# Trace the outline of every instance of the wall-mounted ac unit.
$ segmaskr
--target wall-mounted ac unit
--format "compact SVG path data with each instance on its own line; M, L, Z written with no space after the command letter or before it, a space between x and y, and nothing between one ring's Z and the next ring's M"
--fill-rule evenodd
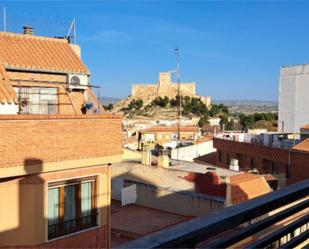
M68 77L68 89L71 90L75 90L73 89L80 90L85 90L87 88L88 82L88 76L85 74L69 74Z

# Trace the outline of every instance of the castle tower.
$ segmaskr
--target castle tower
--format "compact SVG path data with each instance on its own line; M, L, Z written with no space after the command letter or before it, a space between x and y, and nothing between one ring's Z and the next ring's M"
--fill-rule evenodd
M171 73L169 72L160 72L159 75L159 86L167 86L171 84Z
M169 72L160 72L159 74L158 91L158 96L164 97L165 96L176 95L175 89L172 86L171 77L171 73Z

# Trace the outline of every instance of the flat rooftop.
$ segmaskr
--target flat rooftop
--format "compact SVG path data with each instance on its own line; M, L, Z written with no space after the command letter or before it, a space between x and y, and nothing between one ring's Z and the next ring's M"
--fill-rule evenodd
M200 173L204 174L210 172L216 172L217 175L220 176L224 177L236 175L240 174L240 172L214 166L210 164L201 164L196 162L192 162L182 161L172 160L172 164L175 166L170 166L170 169L176 170L189 172Z
M118 233L121 235L117 236L112 236L112 246L118 245L127 241L131 239L137 238L146 235L163 229L188 220L194 217L185 216L172 213L156 209L149 208L137 205L132 204L125 206L121 206L121 203L118 201L112 200L111 211L111 229L113 234ZM129 236L126 238L124 237Z

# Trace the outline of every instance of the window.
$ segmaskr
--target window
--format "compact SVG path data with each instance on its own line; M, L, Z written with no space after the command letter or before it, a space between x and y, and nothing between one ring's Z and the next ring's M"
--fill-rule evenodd
M219 151L219 162L223 163L221 162L223 162L223 158L222 151Z
M56 238L68 234L86 229L92 227L97 226L97 211L95 205L95 180L94 176L89 178L84 178L76 180L62 181L63 182L50 183L48 189L48 239Z
M250 163L251 169L255 168L256 166L256 159L254 158L250 158Z
M21 110L20 111L21 114L56 114L57 112L57 105L58 101L57 92L57 88L50 88L30 87L19 87L14 89L16 91L20 101Z

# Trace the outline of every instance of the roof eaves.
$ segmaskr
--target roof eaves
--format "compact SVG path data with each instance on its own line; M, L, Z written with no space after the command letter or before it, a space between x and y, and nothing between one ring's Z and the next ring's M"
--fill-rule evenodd
M5 64L4 63L5 68L9 70L20 70L30 72L36 72L49 73L66 74L87 74L89 77L91 74L89 70L85 71L71 71L65 70L51 69L37 68L31 67L13 66Z

